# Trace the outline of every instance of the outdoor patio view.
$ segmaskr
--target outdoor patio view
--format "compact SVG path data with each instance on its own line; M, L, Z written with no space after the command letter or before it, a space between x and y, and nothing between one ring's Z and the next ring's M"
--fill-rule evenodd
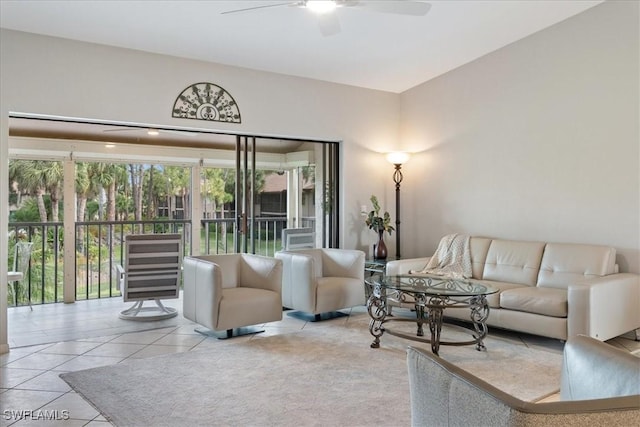
M63 161L11 160L9 169L10 181L9 270L24 272L24 279L9 285L8 306L63 302L64 266L64 251L73 247L75 252L75 300L120 296L116 265L124 263L123 244L125 235L145 233L182 233L185 256L191 252L192 230L199 230L200 253L228 253L237 251L236 169L201 168L200 182L201 194L197 195L202 214L201 223L196 228L192 222L192 167L151 164L117 164L93 162L75 162L74 201L63 198L64 179ZM252 226L255 253L270 256L281 249L281 230L287 227L287 171L256 170L254 184L255 202ZM315 219L315 175L313 166L299 167L302 214L296 226L314 227ZM66 242L64 238L63 217L65 203L74 203L75 242Z

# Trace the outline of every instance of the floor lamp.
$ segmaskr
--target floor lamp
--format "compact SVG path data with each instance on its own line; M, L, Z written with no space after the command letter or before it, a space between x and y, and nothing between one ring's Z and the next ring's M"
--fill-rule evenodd
M400 199L400 187L403 177L401 169L402 165L408 161L411 156L405 152L392 152L387 154L387 159L395 168L393 176L393 179L395 183L396 197L396 225L395 229L396 233L396 258L400 259L401 255L400 250Z

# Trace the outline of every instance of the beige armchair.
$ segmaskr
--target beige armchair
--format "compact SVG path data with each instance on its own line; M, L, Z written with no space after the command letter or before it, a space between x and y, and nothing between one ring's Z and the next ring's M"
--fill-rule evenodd
M335 311L365 304L364 279L364 252L357 250L319 248L277 252L275 257L283 261L282 306L298 311L289 313L293 316L315 321L338 316L343 314Z
M450 363L428 352L409 347L407 355L411 400L412 426L468 426L475 425L508 426L623 426L640 425L640 358L590 337L579 335L571 338L565 343L562 375L560 387L560 401L540 403L526 402L509 395Z
M264 331L254 328L245 327L281 320L282 316L281 294L282 272L282 261L272 258L248 254L225 254L188 257L183 258L183 313L184 317L210 330L196 329L197 332L225 338ZM216 331L226 331L226 336L217 334Z

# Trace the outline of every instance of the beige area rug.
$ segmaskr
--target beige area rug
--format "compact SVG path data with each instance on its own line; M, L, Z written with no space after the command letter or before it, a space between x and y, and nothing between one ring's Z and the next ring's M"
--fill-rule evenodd
M129 361L117 365L61 374L62 378L117 426L237 426L320 426L411 425L406 350L408 344L429 349L428 344L421 344L386 335L382 337L380 349L370 349L371 338L365 321L338 323L331 321L324 326L293 333L233 342L214 346L210 349ZM512 341L490 337L486 340L487 352L479 352L472 346L441 346L440 355L500 388L525 400L537 400L557 390L560 380L561 354L533 349ZM456 334L448 328L445 333Z

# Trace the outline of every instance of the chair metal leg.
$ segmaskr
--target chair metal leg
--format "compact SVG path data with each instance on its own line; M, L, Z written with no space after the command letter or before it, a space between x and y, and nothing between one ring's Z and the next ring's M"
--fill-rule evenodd
M332 319L349 316L348 314L338 311L334 311L322 313L315 314L307 313L300 311L291 311L286 313L287 315L304 321L310 322L314 322Z
M224 331L217 331L203 327L198 327L193 330L200 334L204 335L208 337L214 337L221 340L247 335L251 335L261 333L266 330L255 327L242 327L238 328L228 329Z
M143 307L144 300L139 300L134 305L127 309L122 311L119 316L121 319L141 321L151 321L167 319L177 316L177 309L170 307L165 307L160 300L154 300L157 307Z

